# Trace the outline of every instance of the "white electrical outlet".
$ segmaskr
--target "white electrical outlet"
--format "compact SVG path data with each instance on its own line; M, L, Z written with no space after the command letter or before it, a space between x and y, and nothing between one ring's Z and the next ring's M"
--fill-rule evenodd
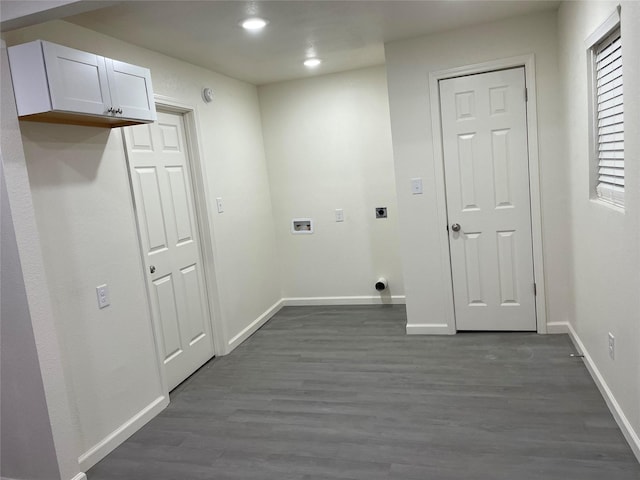
M98 307L101 309L106 307L110 305L109 291L107 285L105 284L96 287L97 298L98 302Z
M609 355L612 360L615 360L615 339L614 335L610 332L608 334L608 347Z
M335 212L335 221L338 222L343 222L344 220L344 213L343 209L336 209Z

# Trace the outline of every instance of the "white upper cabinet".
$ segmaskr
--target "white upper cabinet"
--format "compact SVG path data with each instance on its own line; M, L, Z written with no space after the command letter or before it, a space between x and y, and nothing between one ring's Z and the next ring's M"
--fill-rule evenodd
M112 127L148 123L156 121L156 114L150 73L148 69L48 42L38 40L8 48L9 58L19 118L26 120Z
M112 104L117 106L121 111L120 115L126 118L135 118L143 120L155 121L156 115L151 84L150 71L145 68L125 63L117 60L105 59Z
M49 92L51 100L51 106L53 110L85 113L92 115L106 115L112 104L108 83L105 59L100 56L47 42L42 42L43 56L49 84Z

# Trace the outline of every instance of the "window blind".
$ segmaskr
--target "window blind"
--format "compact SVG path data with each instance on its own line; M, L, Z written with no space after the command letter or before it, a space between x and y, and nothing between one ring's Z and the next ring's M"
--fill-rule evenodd
M598 180L596 189L598 197L619 205L624 205L624 127L622 50L620 28L614 31L604 40L596 46L595 52L597 125Z

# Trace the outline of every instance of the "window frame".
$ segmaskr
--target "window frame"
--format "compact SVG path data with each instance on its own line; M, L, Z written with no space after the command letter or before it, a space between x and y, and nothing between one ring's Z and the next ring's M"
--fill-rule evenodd
M615 30L620 30L621 24L620 5L589 37L585 42L587 56L588 76L589 133L589 195L592 200L624 210L625 192L616 190L603 186L608 195L603 195L598 191L599 181L599 158L598 115L597 106L598 102L597 85L596 57L598 48ZM621 36L622 54L624 59L624 46Z

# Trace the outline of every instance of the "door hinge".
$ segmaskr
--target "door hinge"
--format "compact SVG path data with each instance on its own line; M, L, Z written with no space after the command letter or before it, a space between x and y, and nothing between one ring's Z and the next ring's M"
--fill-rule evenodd
M449 226L447 223L446 228L446 229L449 234Z
M534 281L533 288L534 296L537 296L537 285Z
M525 102L528 102L528 89L529 88L525 87L524 92Z

